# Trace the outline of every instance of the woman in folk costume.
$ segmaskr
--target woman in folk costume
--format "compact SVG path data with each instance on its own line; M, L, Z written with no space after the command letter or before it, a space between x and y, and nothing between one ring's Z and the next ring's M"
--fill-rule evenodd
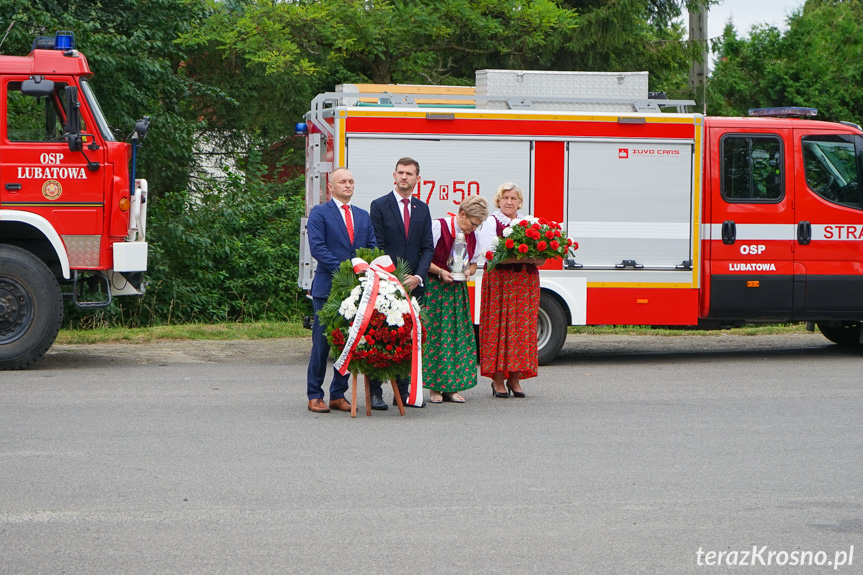
M460 205L457 215L432 221L432 232L435 250L428 276L429 280L424 301L428 319L424 327L423 375L424 387L430 389L430 403L440 403L445 400L463 404L465 400L459 392L473 387L477 384L476 347L467 283L476 270L476 261L480 251L475 231L482 226L488 214L487 201L479 196L469 196ZM455 253L463 257L464 265L455 264L450 268L450 260ZM453 274L463 267L463 279Z
M512 260L503 261L492 269L484 271L482 281L480 325L480 371L483 376L491 378L493 397L507 398L511 392L514 397L522 398L526 396L519 381L537 376L538 363L537 346L537 324L540 294L537 264L541 264L544 260ZM501 185L495 194L494 205L500 209L492 214L484 224L481 234L481 253L495 250L495 238L502 238L504 229L513 221L521 217L518 211L523 202L522 192L516 184L507 182Z

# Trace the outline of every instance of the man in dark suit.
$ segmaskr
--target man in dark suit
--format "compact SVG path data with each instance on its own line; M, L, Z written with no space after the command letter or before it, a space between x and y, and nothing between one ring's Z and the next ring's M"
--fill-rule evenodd
M413 197L412 194L419 177L419 165L417 161L408 157L398 159L393 176L394 180L394 189L389 193L373 201L370 210L371 218L378 246L396 263L398 257L407 263L413 275L406 278L404 285L420 302L424 291L424 285L434 252L431 229L431 217L427 204ZM371 409L385 410L389 407L383 400L380 380L370 380L371 396ZM397 379L400 394L405 405L408 397L410 379Z
M328 407L324 400L323 384L330 348L323 327L319 322L318 313L326 302L332 286L332 273L343 261L355 257L356 248L377 247L374 232L368 212L350 205L354 189L354 180L350 171L340 167L331 172L327 186L332 198L328 203L312 207L307 222L307 230L310 252L317 262L317 266L311 289L315 314L312 335L312 348L307 375L308 410L318 413L325 413L331 410L351 411L351 404L344 396L349 387L347 374L341 375L333 368L333 379L330 386L330 402Z

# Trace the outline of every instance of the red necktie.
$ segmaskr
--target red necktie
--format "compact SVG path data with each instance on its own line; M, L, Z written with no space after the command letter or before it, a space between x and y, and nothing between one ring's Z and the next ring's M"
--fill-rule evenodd
M406 237L408 236L410 220L410 215L409 204L410 200L405 198L400 201L404 204L403 214L405 233Z
M349 237L351 244L353 244L354 238L354 228L352 219L351 210L349 205L343 205L342 207L345 211L345 217L346 225Z

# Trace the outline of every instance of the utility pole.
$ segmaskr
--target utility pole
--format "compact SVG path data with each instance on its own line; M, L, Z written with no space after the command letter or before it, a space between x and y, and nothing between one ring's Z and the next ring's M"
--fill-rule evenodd
M708 23L708 8L706 4L689 8L689 39L702 47L702 56L701 61L694 59L691 65L689 75L689 87L696 100L701 96L705 115L706 113L706 80L708 72L709 45L707 37Z

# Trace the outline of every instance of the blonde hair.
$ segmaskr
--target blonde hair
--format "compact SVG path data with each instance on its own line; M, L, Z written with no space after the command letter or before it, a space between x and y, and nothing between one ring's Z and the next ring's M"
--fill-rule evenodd
M494 203L495 207L500 208L500 202L502 198L504 192L512 190L516 191L519 201L523 207L524 200L522 192L520 188L517 184L510 182L505 182L499 186L496 193L494 197Z
M470 196L460 203L459 212L462 212L470 218L477 218L481 221L487 220L488 214L488 205L486 199L480 196Z

